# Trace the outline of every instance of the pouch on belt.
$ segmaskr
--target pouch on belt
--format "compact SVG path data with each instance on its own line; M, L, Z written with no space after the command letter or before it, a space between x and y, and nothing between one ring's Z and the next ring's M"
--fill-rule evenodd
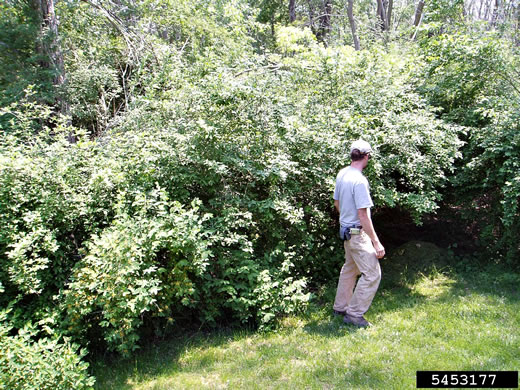
M362 227L358 225L351 225L349 226L340 226L340 231L339 233L340 237L343 241L347 240L347 241L351 239L351 235L356 235L360 234L360 230Z

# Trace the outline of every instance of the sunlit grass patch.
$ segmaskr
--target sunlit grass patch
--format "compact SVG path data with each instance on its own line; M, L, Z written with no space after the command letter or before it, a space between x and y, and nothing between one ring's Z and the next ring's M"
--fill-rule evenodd
M433 275L428 275L422 274L419 279L415 284L410 287L412 291L425 297L432 298L436 298L443 294L448 293L453 286L456 282L455 280L446 275L442 273L435 272Z
M366 317L375 325L367 329L359 329L343 324L341 317L334 317L331 311L335 285L331 285L320 293L308 312L303 315L285 317L275 331L260 333L241 330L220 331L209 334L196 333L189 337L177 338L146 350L132 361L120 361L106 368L99 364L95 365L99 389L287 389L300 388L313 389L342 388L365 389L415 389L415 374L417 370L512 370L520 368L520 305L515 284L495 284L502 271L490 270L480 273L458 273L453 270L434 271L385 286L379 291Z

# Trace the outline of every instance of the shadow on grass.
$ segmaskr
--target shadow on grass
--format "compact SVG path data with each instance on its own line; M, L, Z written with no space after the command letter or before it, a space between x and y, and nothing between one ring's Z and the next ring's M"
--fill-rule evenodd
M451 252L437 247L433 244L419 241L411 241L395 250L389 257L381 261L382 273L382 280L374 301L367 315L369 321L386 313L395 312L433 303L455 303L463 296L476 295L484 297L498 297L506 303L518 302L520 298L520 275L503 265L493 264L483 264L474 259L464 259L454 256ZM332 308L336 291L336 283L331 282L311 306L307 318L308 322L304 328L306 332L326 337L342 337L345 330L340 325L349 332L356 332L363 330L352 326L342 324L342 317L333 315Z
M93 373L96 377L95 389L133 389L137 382L142 382L166 375L172 375L178 372L198 371L212 365L215 361L206 357L201 358L195 367L184 367L180 361L181 357L188 351L223 346L233 341L238 341L255 334L253 330L226 328L211 332L196 332L177 334L162 341L147 345L136 351L133 357L127 359L117 356L96 358L90 363Z
M159 389L182 388L182 384L176 385L175 380L183 381L177 375L184 377L191 375L197 378L210 377L219 371L219 362L217 358L206 353L196 358L197 362L184 365L183 360L190 355L190 351L205 350L221 346L225 347L233 341L240 341L256 334L251 331L239 332L235 331L220 331L209 334L194 334L185 338L181 337L172 338L161 345L155 345L145 348L132 359L115 359L104 366L102 362L94 365L94 373L98 378L95 388L125 390L138 388ZM301 359L305 360L305 346L288 345L286 351L283 342L260 339L257 343L257 353L246 359L242 358L241 364L236 366L259 377L270 377L273 383L283 384L288 380L272 366L279 367L285 362L284 358L293 358L295 362ZM383 388L386 379L383 373L370 366L360 358L351 363L344 371L337 374L335 379L343 383L358 384L362 387L369 380L370 388ZM323 388L331 388L329 367L325 365L310 366L305 369L314 382L323 380ZM345 326L335 332L343 336L347 334L359 332L357 328ZM264 388L265 383L259 383L249 382L246 388ZM292 354L294 348L300 348L303 350ZM209 385L205 388L217 388L218 386ZM280 348L284 351L280 358ZM279 350L274 352L269 351L272 349ZM330 337L338 335L331 333ZM289 386L281 388L292 388Z
M519 296L520 275L510 271L503 266L489 265L484 266L472 261L463 261L419 242L414 242L408 247L401 248L395 254L382 262L383 274L382 283L367 317L377 324L378 320L393 313L411 312L423 305L455 303L465 296L498 297L506 303L518 303ZM199 375L205 372L218 372L219 356L212 356L213 352L196 354L201 351L207 351L213 348L224 347L225 353L230 353L229 345L259 335L255 331L247 329L223 329L209 333L196 332L174 336L163 342L147 346L130 359L104 359L92 364L93 372L98 379L96 389L133 389L137 384L149 382L159 377L174 377L178 374L190 374ZM349 335L362 337L367 330L343 324L341 316L333 316L332 309L337 281L333 281L319 292L306 313L295 319L303 323L302 329L305 333L329 339L338 339ZM347 383L364 383L364 378L370 377L371 384L384 386L385 377L379 372L359 362L338 376ZM284 349L283 344L274 344L259 337L257 345L259 352L243 359L242 368L253 371L262 370L271 357L270 349ZM314 378L327 377L327 366L310 367ZM485 313L460 312L461 317L466 315L479 320ZM422 249L421 253L413 253L414 248ZM293 351L289 349L286 353L290 356Z

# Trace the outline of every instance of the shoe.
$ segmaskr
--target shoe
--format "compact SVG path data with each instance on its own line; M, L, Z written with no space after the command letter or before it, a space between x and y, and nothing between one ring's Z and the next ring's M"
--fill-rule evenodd
M336 316L344 316L346 315L346 311L343 311L333 310L333 314Z
M357 317L346 314L345 315L343 321L343 322L347 324L351 324L356 326L365 328L371 326L372 324L366 320L363 316Z

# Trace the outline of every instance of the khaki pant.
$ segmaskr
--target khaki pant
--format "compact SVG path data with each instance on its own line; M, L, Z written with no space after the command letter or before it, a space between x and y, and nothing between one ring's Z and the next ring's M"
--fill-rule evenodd
M350 240L344 241L345 255L345 263L341 270L334 306L334 310L341 311L346 311L349 315L357 317L361 316L368 310L377 291L381 278L381 269L374 248L368 235L363 231L358 235L352 235ZM357 276L361 274L361 276L356 284Z

